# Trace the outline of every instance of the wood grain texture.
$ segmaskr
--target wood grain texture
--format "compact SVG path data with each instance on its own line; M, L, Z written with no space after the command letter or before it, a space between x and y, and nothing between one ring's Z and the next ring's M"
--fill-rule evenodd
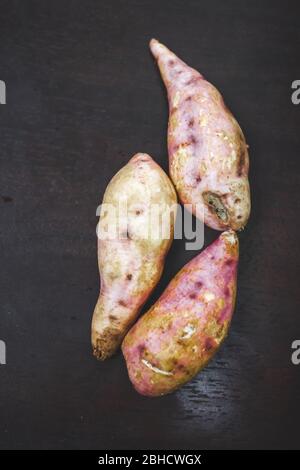
M0 54L0 79L7 83L7 104L0 106L0 207L1 213L0 338L7 342L7 366L0 366L0 448L162 449L257 448L299 448L299 410L300 368L291 364L291 342L300 338L299 264L299 196L300 178L299 141L300 107L291 104L291 82L299 77L299 3L220 1L153 1L21 1L3 0L1 5ZM167 170L166 133L168 110L164 87L147 47L150 37L158 37L220 89L226 101L243 128L250 148L250 175L253 209L249 224L240 237L240 260L237 306L229 337L216 357L197 378L174 395L156 399L142 398L131 388L121 354L102 365L95 361L90 350L90 320L99 289L96 250L96 208L111 177L136 151L148 152ZM168 256L163 278L148 304L156 299L179 268L197 253L185 251L183 241L175 241ZM205 246L217 237L217 232L205 229Z

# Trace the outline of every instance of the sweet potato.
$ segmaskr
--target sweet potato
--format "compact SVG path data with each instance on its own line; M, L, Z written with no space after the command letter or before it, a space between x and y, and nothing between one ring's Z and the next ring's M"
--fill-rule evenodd
M163 269L164 259L173 238L174 220L171 209L175 207L174 214L176 210L176 194L170 179L149 155L140 153L135 155L113 178L107 188L103 198L104 207L112 208L117 211L103 211L100 215L98 231L102 236L98 237L98 259L101 282L100 294L94 312L92 323L92 343L94 355L99 359L104 360L115 352L129 328L136 318L142 306L159 280ZM152 208L156 207L158 215L162 216L160 230L153 234L150 229L153 222L149 216ZM116 233L104 236L107 226L110 230L116 226ZM125 200L127 204L127 211L121 212L120 206L124 207ZM168 219L168 210L172 215Z
M222 96L214 86L203 78L201 74L187 65L168 49L153 38L150 43L151 50L158 63L162 78L168 91L169 107L168 146L170 175L177 190L179 198L183 204L191 204L192 212L199 217L209 226L218 230L234 229L239 230L246 225L250 212L250 195L248 179L248 171L249 165L248 148L242 131L239 125L224 103Z
M186 264L170 283L162 295L150 310L143 316L139 320L128 333L123 342L122 349L126 361L130 379L138 392L144 395L151 396L163 395L173 391L194 377L208 362L219 348L228 331L234 308L236 293L236 281L238 261L238 239L234 231L228 231L222 233L218 239L190 262Z

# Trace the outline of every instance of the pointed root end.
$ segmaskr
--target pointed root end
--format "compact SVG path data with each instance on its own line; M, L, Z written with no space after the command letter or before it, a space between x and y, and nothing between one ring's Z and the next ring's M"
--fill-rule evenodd
M92 336L92 342L93 354L98 360L103 361L112 356L118 349L123 338L123 337L119 330L110 327L97 334Z
M144 162L148 162L152 161L152 159L149 154L143 153L138 153L134 155L130 160L131 163Z
M149 43L149 46L152 53L157 60L160 54L160 53L164 47L157 39L152 38Z

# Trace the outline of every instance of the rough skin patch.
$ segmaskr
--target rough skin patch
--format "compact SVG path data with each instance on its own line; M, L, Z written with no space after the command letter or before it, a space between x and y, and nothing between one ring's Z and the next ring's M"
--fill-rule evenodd
M172 392L190 380L205 366L215 353L226 336L228 331L234 308L236 292L236 283L238 260L238 239L236 233L232 231L222 233L217 240L185 266L175 277L155 304L132 328L124 339L122 348L131 382L139 393L149 396L158 396Z
M249 160L248 149L243 133L239 125L224 103L222 96L214 86L205 80L201 74L186 64L167 48L153 38L150 43L150 48L157 61L162 77L168 92L169 108L168 145L170 174L178 193L181 203L192 204L192 211L196 216L196 204L204 216L204 220L207 225L218 230L224 230L228 229L239 230L246 225L250 212L250 193L248 179Z
M101 282L100 294L94 312L92 323L92 341L93 353L98 359L103 360L111 356L118 348L128 330L137 317L141 308L160 278L162 272L165 256L173 239L174 219L169 225L168 211L177 204L176 194L170 179L148 154L136 154L113 178L107 188L102 203L109 204L118 211L119 204L126 199L128 208L127 215L117 218L117 232L121 234L114 239L98 239L98 259ZM158 237L147 232L150 209L153 205L157 207L161 222ZM104 213L100 215L99 228L104 230L116 224L112 213Z

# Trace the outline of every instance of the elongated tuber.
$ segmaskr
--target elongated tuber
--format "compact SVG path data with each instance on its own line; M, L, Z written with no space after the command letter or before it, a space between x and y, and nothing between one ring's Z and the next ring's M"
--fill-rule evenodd
M194 377L208 362L218 349L227 334L234 308L236 293L236 283L238 260L238 239L234 231L228 231L221 234L218 239L185 266L170 283L162 295L154 305L132 328L124 339L122 347L127 366L130 379L137 391L143 395L152 396L164 395L173 391Z
M157 62L168 93L169 107L168 144L170 176L177 190L179 198L183 204L190 204L192 212L200 218L209 226L218 230L232 229L237 230L241 229L246 225L250 212L250 195L248 179L248 171L249 165L248 148L241 128L231 113L225 105L222 97L218 90L197 71L186 64L165 46L153 38L150 43L150 48Z
M176 194L170 179L148 154L138 153L112 179L105 192L98 228L99 237L98 242L98 259L101 282L101 286L99 298L95 308L92 323L92 343L94 355L99 359L103 360L110 356L116 351L129 328L136 318L142 306L159 280L162 272L165 256L170 246L173 237L174 221L176 209ZM152 219L153 214L158 217L157 222ZM116 231L106 236L107 228L111 232ZM123 209L126 202L126 210Z

